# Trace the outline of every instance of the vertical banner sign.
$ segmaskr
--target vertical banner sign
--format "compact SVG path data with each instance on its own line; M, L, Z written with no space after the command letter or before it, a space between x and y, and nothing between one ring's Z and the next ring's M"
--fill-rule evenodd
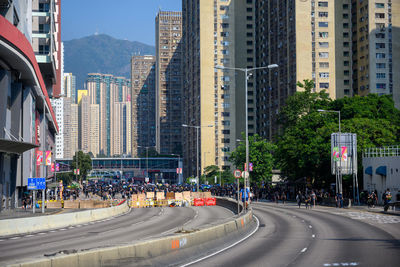
M60 164L58 163L56 163L56 167L55 168L56 172L60 171Z
M51 151L46 151L46 158L45 156L46 160L46 165L49 166L51 165Z
M334 147L333 150L333 154L332 154L334 162L335 161L339 161L339 151L338 147Z
M43 163L43 151L37 151L36 156L36 165L39 165L37 166L41 165L42 161Z
M247 163L244 163L244 171L248 171L247 167Z
M345 146L343 146L341 147L342 161L347 161L348 155L348 148Z
M253 171L253 163L249 163L249 171Z
M51 163L51 172L54 172L55 170L55 168L54 163Z

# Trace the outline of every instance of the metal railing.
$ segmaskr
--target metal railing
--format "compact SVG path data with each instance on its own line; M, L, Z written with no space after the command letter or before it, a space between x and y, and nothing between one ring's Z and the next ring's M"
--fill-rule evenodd
M368 148L363 151L363 156L364 158L377 157L389 157L400 156L400 146L398 145L394 146L390 146L378 148Z

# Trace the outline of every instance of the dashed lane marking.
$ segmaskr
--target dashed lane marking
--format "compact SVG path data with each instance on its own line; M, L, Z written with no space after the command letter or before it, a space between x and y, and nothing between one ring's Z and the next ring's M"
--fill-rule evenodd
M58 230L63 231L67 230L68 229L62 228Z
M50 230L52 231L48 231L51 233L57 232L54 230Z
M10 240L14 240L22 238L20 237L14 237L10 238Z
M315 234L314 235L313 233L312 238L315 238Z
M26 235L25 237L27 238L35 236L36 235Z
M312 227L312 225L309 225L310 230Z
M335 266L356 266L360 265L356 262L343 262L341 263L326 263L322 265L326 267Z
M2 239L1 238L0 242L2 242L6 240Z
M301 253L304 253L307 249L308 248L303 248L301 251Z
M257 225L255 229L250 233L246 236L240 240L234 243L229 246L222 249L206 256L191 262L185 264L180 266L180 267L184 267L197 263L206 259L214 256L226 250L231 248L244 241L250 237L256 232L258 231L260 223L258 218L257 217L253 215L257 222Z
M40 233L37 234L39 235L45 235L47 233L42 232Z

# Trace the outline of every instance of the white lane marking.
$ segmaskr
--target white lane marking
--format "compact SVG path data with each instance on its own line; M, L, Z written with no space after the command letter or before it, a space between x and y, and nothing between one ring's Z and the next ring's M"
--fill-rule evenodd
M10 238L10 240L14 240L22 238L20 237L12 237L14 238Z
M312 225L309 225L310 230L312 227Z
M177 227L176 229L171 229L161 233L160 235L162 235L177 231Z
M82 225L86 226L89 224L86 223Z
M68 229L72 229L76 227L73 226L69 226L71 227L68 227Z
M314 235L313 233L312 238L315 238L315 234Z
M185 267L196 263L204 260L208 258L216 255L226 250L231 248L244 241L250 237L257 231L258 231L260 222L259 221L257 217L253 215L257 222L257 227L251 233L240 240L234 243L229 246L222 249L211 254L196 260L185 264L180 266L181 267Z
M182 225L185 225L189 224L189 223L193 220L191 219L189 220Z
M77 228L82 227L82 225L76 225Z
M303 224L305 221L306 220L302 220Z
M304 253L307 249L308 248L303 248L301 251L301 253Z
M2 242L6 240L2 239L1 238L0 242Z
M65 231L67 229L64 228L62 228L58 230L62 231Z
M322 265L327 267L331 266L356 266L360 265L356 262L343 262L345 263L341 262L343 263L325 263Z
M196 209L196 215L195 213L194 219L198 217L198 211Z
M42 232L40 233L37 234L39 235L45 235L47 233Z
M54 230L50 230L52 231L48 231L51 233L57 232Z
M35 235L27 235L24 237L29 237L27 238L32 237Z

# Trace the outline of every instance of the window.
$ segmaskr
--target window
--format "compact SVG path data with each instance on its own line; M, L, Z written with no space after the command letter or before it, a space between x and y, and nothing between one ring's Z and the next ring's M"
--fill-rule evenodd
M224 117L229 117L230 116L230 112L221 112L221 115Z
M383 13L375 13L375 18L380 19L384 19L385 18L385 14Z
M222 138L221 141L221 143L230 143L230 139L228 138Z
M318 26L319 24L319 27L328 27L328 22L319 22Z
M386 84L384 83L376 83L376 89L386 89Z
M348 29L349 28L349 24L347 23L343 23L343 27L344 29Z
M343 9L345 10L349 9L349 5L347 4L343 4Z
M343 54L344 57L349 57L349 51L344 51Z
M320 12L318 13L319 17L328 17L328 12Z
M327 52L319 52L319 57L322 58L328 58L329 57L329 53Z
M320 78L329 78L329 73L327 72L320 72L319 75Z
M320 62L319 65L320 68L329 68L329 62Z
M385 33L376 33L376 38L380 39L384 39L385 37Z
M222 121L222 125L225 126L230 126L230 121Z
M343 13L343 19L348 19L349 15L345 13L344 15Z
M319 85L321 89L328 89L329 87L329 83L320 83Z
M344 70L344 76L349 76L350 73L349 70Z
M230 130L222 130L222 134L230 134Z
M328 34L329 36L328 32L319 32L319 37L322 38L328 38Z
M376 57L377 59L381 59L385 58L385 53L376 53Z
M376 49L381 49L385 48L385 43L376 43Z
M328 48L329 47L329 43L327 42L319 42L319 47L324 48Z
M386 68L386 64L384 63L376 63L376 68L379 69L385 69Z
M228 37L229 36L229 32L222 32L220 33L221 37Z
M318 4L319 7L328 7L328 2L323 1L319 1Z
M348 38L349 37L349 33L348 32L344 32L343 35L344 38Z
M350 83L350 81L348 80L344 80L344 85L349 85Z
M344 89L344 94L346 95L350 95L350 90L348 89Z
M229 6L225 5L221 5L220 8L220 10L227 11L229 10Z
M385 6L385 4L383 3L375 3L375 7L378 8L384 8Z
M229 51L227 50L221 50L221 53L224 55L229 55Z
M349 64L350 66L349 61L344 61L344 66L349 66Z
M379 79L385 79L386 77L386 73L376 73L376 78Z

